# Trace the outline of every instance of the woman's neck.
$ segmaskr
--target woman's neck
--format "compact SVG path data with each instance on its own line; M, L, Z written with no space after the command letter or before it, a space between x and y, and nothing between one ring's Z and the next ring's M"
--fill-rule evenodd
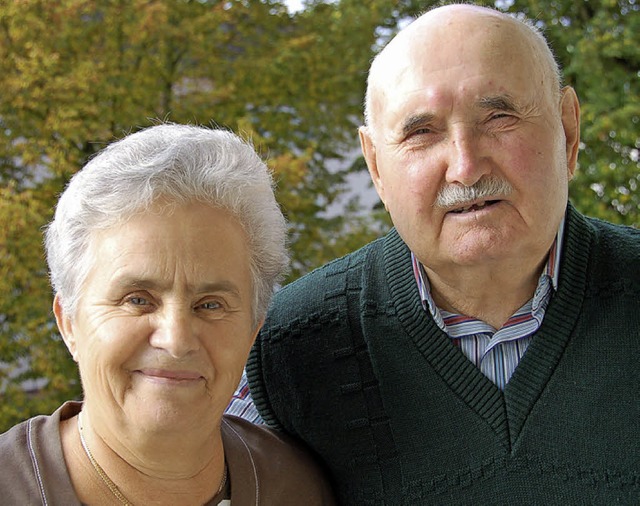
M62 446L72 483L82 502L93 504L127 504L117 498L118 493L111 490L110 481L130 504L185 504L204 504L217 494L225 471L224 454L219 433L207 447L205 457L202 445L194 451L184 439L175 442L173 455L167 452L170 447L166 440L155 447L153 452L147 452L149 444L132 447L121 453L112 449L89 426L83 416L78 425L77 416L63 422L61 426ZM126 457L120 455L125 452Z

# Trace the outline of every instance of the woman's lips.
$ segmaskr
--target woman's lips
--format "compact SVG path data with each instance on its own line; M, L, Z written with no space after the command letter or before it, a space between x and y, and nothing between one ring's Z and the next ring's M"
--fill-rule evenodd
M143 375L153 379L182 382L180 381L193 381L201 379L202 375L196 371L182 370L152 369L141 369L136 371Z

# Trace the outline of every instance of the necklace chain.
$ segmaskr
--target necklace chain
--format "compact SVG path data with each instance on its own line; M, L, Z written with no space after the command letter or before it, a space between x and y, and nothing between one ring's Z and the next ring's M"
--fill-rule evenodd
M83 434L83 427L81 419L82 413L79 413L77 419L78 423L78 427L81 443L84 450L92 465L99 476L115 497L124 505L133 506L133 504L127 499L94 458L87 444Z
M79 435L82 447L90 462L98 475L116 498L124 505L133 506L133 504L128 500L95 459L87 444L83 434L83 425L81 419L82 412L80 412L77 418ZM227 478L227 466L225 462L222 480L218 489L216 496L220 493L226 484Z

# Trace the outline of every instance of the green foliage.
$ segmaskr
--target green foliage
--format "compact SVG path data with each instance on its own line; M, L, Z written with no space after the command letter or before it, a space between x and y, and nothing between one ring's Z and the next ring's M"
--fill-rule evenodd
M375 1L366 6L353 0L337 3L311 2L306 10L291 16L281 2L270 0L150 0L23 0L0 2L0 182L2 186L0 246L0 430L37 412L49 412L63 400L82 395L77 371L56 331L42 246L41 228L50 220L56 198L70 177L100 148L127 133L160 120L222 126L252 139L273 169L279 185L278 197L292 225L293 277L375 237L371 216L357 214L357 206L348 206L336 217L321 213L345 193L344 178L348 171L337 162L354 147L367 66L377 42L379 26L392 26L405 7L401 2ZM24 390L36 380L37 395ZM336 169L326 169L331 159Z
M44 185L37 193L31 190L20 190L13 181L0 189L0 221L3 225L0 229L0 316L0 355L3 363L0 369L0 386L3 391L0 412L0 426L5 428L31 415L52 411L64 400L78 397L80 392L76 369L57 333L51 314L51 298L46 269L43 260L40 229L46 222L50 213L48 203L54 197ZM48 388L34 395L27 389L29 385L37 386L42 378L48 378Z
M291 15L280 1L270 0L19 0L0 0L0 271L0 431L33 414L50 412L64 400L82 396L77 370L58 335L53 317L40 229L50 220L55 200L66 182L98 149L129 132L161 120L218 125L250 138L268 160L278 182L278 198L291 224L292 279L373 239L390 225L382 208L363 214L356 201L349 201L340 212L327 212L346 196L345 176L365 169L361 158L351 163L361 117L366 74L371 58L395 31L399 21L437 2L410 0L307 0L305 10ZM638 225L638 130L639 112L638 39L640 20L634 1L516 1L509 10L525 12L542 22L564 68L567 82L575 86L583 104L581 167L571 189L572 198L581 211L613 221ZM32 394L23 388L35 380L39 390Z
M587 1L583 0L523 1L516 0L510 10L524 13L540 22L564 70L565 82L575 88L581 100L582 117L581 146L578 171L570 187L570 196L576 207L586 214L617 223L639 226L640 221L640 90L640 4L634 0L607 0Z

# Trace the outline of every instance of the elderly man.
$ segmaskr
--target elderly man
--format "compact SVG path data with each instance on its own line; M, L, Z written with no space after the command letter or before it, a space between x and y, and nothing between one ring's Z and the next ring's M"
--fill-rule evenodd
M491 9L468 5L451 5L431 10L401 32L374 61L369 74L365 125L360 131L362 149L375 186L396 227L387 236L298 280L278 293L246 367L253 398L264 420L304 440L328 464L343 505L485 504L556 504L637 503L640 498L640 450L638 445L640 321L640 232L583 217L568 202L568 183L575 170L579 144L579 105L574 89L560 85L560 73L545 39L532 25Z

